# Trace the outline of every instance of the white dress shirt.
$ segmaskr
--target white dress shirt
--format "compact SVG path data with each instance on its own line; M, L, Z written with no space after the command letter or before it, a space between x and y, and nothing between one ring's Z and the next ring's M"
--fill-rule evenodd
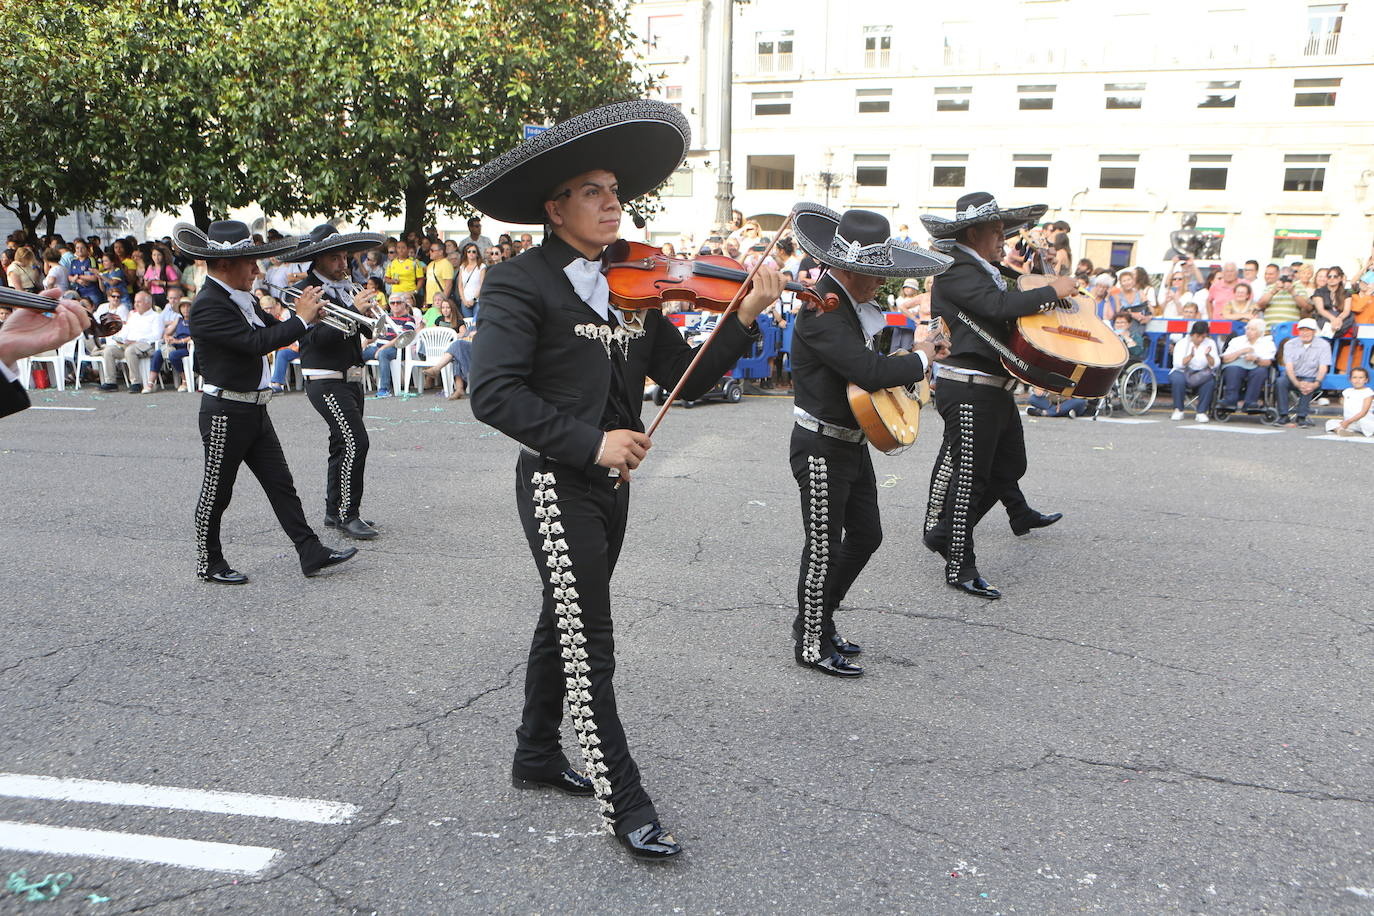
M265 327L265 323L258 317L255 308L255 301L251 292L234 289L207 272L206 279L220 285L239 308L245 319L253 327ZM267 389L270 385L270 364L265 354L261 359L261 373L257 390ZM217 386L207 383L203 385L203 390L211 394L217 394L221 389ZM296 316L291 320L299 320L306 328L311 326Z
M144 343L157 344L162 338L163 326L161 313L154 309L150 308L141 314L136 308L126 319L123 327L116 338L125 343Z

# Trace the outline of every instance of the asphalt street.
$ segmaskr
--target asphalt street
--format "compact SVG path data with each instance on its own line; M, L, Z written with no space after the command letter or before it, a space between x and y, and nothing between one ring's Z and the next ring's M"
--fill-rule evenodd
M48 798L0 776L0 838L53 830L80 848L95 831L118 832L117 855L155 848L149 836L214 843L192 867L0 848L0 875L70 872L74 880L50 903L0 892L0 913L62 914L831 913L1374 913L1374 790L1369 476L1374 446L1247 424L1139 423L1027 420L1031 504L1067 515L1060 525L1016 539L996 512L977 529L980 567L1007 595L993 604L952 592L917 535L941 421L928 410L921 440L901 457L876 456L886 541L838 617L842 633L864 646L865 678L843 683L794 665L789 642L801 532L797 490L786 463L791 400L766 397L673 410L635 482L630 530L615 581L619 707L649 792L687 852L671 864L638 864L598 830L594 802L512 790L508 774L539 584L514 513L514 444L473 420L468 404L432 396L367 402L372 447L364 509L385 534L332 574L305 580L251 473L242 472L225 523L226 556L254 581L240 588L196 581L190 521L202 470L195 395L39 393L37 409L0 421L6 524L0 538L1 773L326 801L347 813L322 821L289 816L278 801L250 813L209 803L113 804L110 786ZM311 519L322 515L325 426L298 393L270 405ZM266 869L232 871L219 856L237 848L266 849Z

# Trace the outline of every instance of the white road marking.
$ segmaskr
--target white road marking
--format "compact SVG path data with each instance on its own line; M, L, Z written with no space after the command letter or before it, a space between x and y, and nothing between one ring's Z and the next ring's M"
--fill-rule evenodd
M1181 429L1210 431L1252 435L1261 435L1282 434L1283 430L1273 429L1261 429L1245 427L1228 426L1219 422L1204 424L1194 424L1177 427Z
M0 796L174 809L271 818L326 824L347 823L359 810L355 805L323 800L306 799L81 779L0 773Z
M72 407L50 406L30 406L30 410L72 411L93 412L97 410L96 408L86 407Z
M0 848L26 852L116 859L246 875L256 875L264 872L280 853L277 849L78 828L60 827L0 821Z
M1354 442L1368 444L1374 444L1374 438L1366 437L1362 435L1346 437L1338 436L1334 434L1323 434L1325 435L1308 436L1307 439L1329 441Z
M1150 424L1159 422L1159 420L1132 418L1111 418L1099 416L1093 419L1097 422L1125 424Z

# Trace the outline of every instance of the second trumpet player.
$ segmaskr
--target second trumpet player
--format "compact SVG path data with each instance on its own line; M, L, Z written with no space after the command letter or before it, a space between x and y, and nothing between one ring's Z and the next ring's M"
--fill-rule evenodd
M362 335L373 328L373 321L362 313L361 297L367 294L354 287L349 278L347 256L352 252L374 248L386 243L383 234L360 232L343 234L328 223L317 226L287 258L298 263L310 261L306 276L292 287L298 291L321 286L326 303L319 322L300 341L300 362L308 398L329 429L329 443L324 524L350 538L368 540L378 537L378 530L360 517L369 440L363 421L363 368Z

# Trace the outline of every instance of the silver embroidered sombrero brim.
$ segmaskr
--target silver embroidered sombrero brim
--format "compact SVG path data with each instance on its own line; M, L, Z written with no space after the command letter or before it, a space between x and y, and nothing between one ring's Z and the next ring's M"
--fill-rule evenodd
M941 273L952 263L952 259L942 254L889 238L881 242L864 243L843 238L839 232L841 214L819 204L804 202L793 207L793 224L798 244L817 261L829 267L872 276L905 278L931 276Z
M482 213L510 224L543 224L545 217L544 203L557 185L587 171L606 170L616 175L620 200L626 203L653 190L669 178L683 160L690 142L690 126L675 107L656 100L633 100L603 106L575 116L540 133L459 179L453 186L457 194Z
M933 214L923 214L920 218L922 224L933 239L949 239L962 230L972 226L999 220L1003 225L1004 234L1008 237L1037 222L1048 210L1048 205L1040 204L1009 208L1001 208L995 199L989 198L987 202L955 212L953 219Z
M367 232L340 233L336 231L320 239L316 238L316 233L301 237L301 246L292 252L284 259L296 263L303 263L311 261L325 254L336 252L350 253L378 248L386 244L386 237L383 233Z
M175 225L172 234L174 244L183 252L195 258L209 260L232 258L261 258L277 255L295 248L300 244L300 237L292 236L259 244L254 244L245 224L237 221L221 221L212 225L212 233L220 237L211 237L191 223L180 222ZM216 231L222 227L228 227L221 231Z

